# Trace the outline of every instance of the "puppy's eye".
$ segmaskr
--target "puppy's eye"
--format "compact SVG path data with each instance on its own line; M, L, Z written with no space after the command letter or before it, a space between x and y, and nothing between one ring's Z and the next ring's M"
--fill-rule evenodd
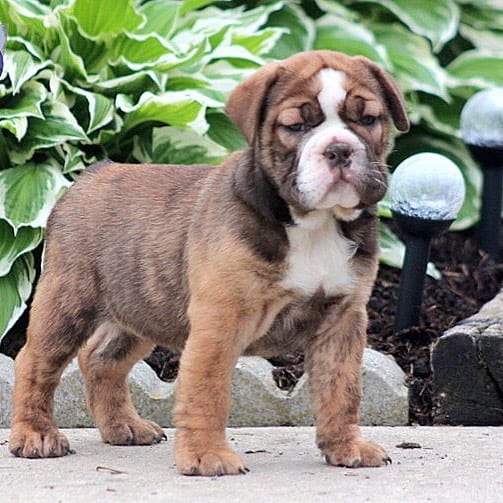
M374 125L377 121L377 117L375 116L369 115L365 115L360 119L360 123L365 126L370 126Z
M307 130L307 128L306 124L302 123L297 123L290 125L284 127L287 129L293 132L303 132Z

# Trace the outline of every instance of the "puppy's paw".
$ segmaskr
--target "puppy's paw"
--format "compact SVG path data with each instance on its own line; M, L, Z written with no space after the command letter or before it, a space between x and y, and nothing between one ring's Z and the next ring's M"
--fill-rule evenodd
M204 451L199 452L192 450L182 452L176 451L175 456L178 471L182 474L187 475L216 476L244 474L249 471L244 465L240 457L229 448L225 447L219 448L208 448Z
M56 427L44 428L43 431L37 431L30 426L24 423L13 424L9 440L9 450L15 457L34 458L63 457L71 452L68 440Z
M228 475L244 474L249 471L244 465L241 459L233 450L228 447L224 437L224 432L217 432L209 430L185 429L178 429L176 434L175 447L175 458L178 471L182 474L187 475L215 476Z
M343 444L336 445L330 449L322 450L324 456L327 463L332 465L349 467L353 468L362 467L376 467L391 464L391 459L383 448L375 443L359 439Z
M150 445L158 443L167 437L161 427L152 421L139 418L126 418L121 421L109 421L105 424L100 426L100 431L103 441L115 445Z

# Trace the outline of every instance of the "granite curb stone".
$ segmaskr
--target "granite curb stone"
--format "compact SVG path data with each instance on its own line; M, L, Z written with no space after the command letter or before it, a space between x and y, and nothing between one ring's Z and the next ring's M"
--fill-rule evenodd
M272 366L267 360L257 357L244 357L239 360L234 372L232 384L233 404L229 420L229 426L276 426L285 425L308 426L314 424L310 407L307 376L302 377L292 392L285 392L276 387L272 377ZM370 349L366 349L362 368L363 388L363 398L361 407L362 425L405 425L408 421L408 390L405 384L405 375L393 359ZM141 360L131 371L129 381L134 402L141 416L155 421L165 427L171 427L171 412L174 401L175 383L162 382L149 366ZM87 410L81 375L75 360L65 371L56 392L55 405L55 414L58 425L65 428L94 427L93 422ZM11 418L11 409L10 405L13 380L13 360L0 353L0 427L9 427Z
M446 332L438 341L432 353L434 399L436 403L435 412L435 422L443 424L464 425L503 425L503 290L475 315L465 320Z

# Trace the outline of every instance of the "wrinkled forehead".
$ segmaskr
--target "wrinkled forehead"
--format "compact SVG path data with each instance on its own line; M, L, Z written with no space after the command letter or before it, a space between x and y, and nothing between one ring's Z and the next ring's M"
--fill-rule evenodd
M351 103L355 100L378 104L381 100L375 79L363 68L356 72L344 65L333 67L321 66L290 69L286 69L278 81L268 103L273 106L296 107L308 102L318 104L324 112L339 110L349 97Z

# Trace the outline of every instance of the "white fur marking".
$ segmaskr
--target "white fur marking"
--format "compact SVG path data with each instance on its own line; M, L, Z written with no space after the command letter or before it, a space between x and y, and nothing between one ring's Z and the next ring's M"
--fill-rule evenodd
M300 218L295 218L296 225L286 228L290 246L287 258L288 268L286 276L282 281L283 287L311 296L321 288L326 295L335 295L347 293L354 287L354 279L350 262L356 250L354 243L343 236L340 231L339 225L329 211L317 211Z
M318 95L318 101L325 116L325 123L330 123L331 127L337 125L346 129L346 126L338 114L338 108L340 104L344 102L347 93L343 86L346 75L344 72L326 68L320 71L319 76L323 87Z

